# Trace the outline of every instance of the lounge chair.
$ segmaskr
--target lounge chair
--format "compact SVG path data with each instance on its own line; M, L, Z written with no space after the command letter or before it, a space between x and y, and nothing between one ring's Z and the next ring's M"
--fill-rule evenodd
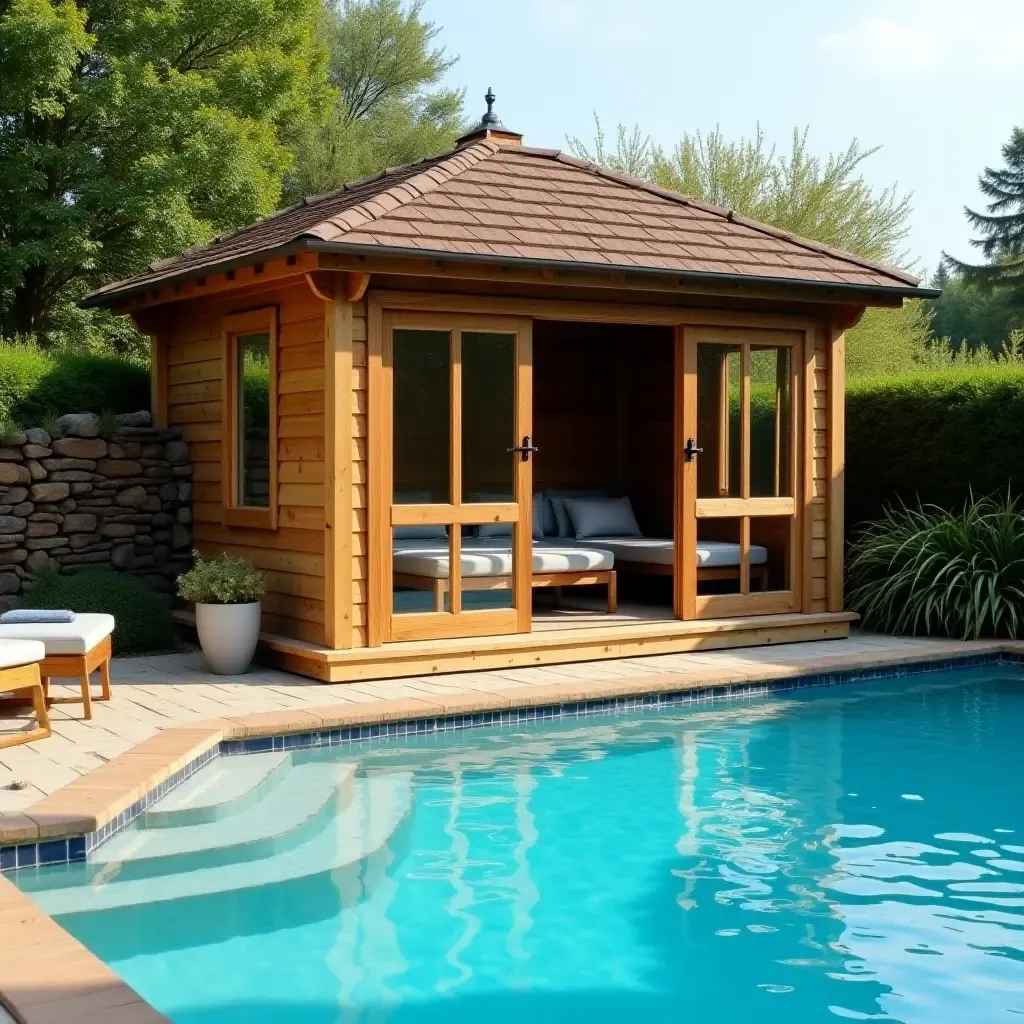
M99 613L79 613L71 623L34 623L0 624L0 640L40 641L46 650L38 669L44 694L49 703L84 703L84 719L91 719L93 697L90 690L90 676L95 671L99 671L102 690L102 695L94 699L107 701L111 699L110 680L111 637L116 622L112 615ZM81 697L50 698L48 690L50 678L77 678L81 685Z
M0 693L17 693L28 690L31 695L37 724L35 729L0 737L0 748L5 748L51 736L51 731L39 666L45 655L45 647L41 642L25 640L0 642Z

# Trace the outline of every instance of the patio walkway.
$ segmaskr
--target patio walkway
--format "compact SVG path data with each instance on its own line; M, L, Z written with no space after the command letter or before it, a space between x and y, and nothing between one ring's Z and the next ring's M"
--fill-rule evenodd
M1000 649L998 644L899 639L860 633L849 639L721 651L667 655L554 666L328 685L263 667L241 677L218 677L205 670L201 652L115 660L113 664L113 700L94 703L94 719L82 721L80 704L58 704L51 709L52 737L0 751L0 816L17 813L167 727L197 721L260 712L320 708L398 698L412 698L536 687L545 687L554 704L561 686L577 700L582 685L599 691L601 684L658 677L658 689L665 689L666 676L679 681L681 687L746 679L755 680L818 671L840 670L894 662L958 656ZM23 718L0 718L0 737L28 725L28 711ZM25 783L23 788L11 789L11 783Z

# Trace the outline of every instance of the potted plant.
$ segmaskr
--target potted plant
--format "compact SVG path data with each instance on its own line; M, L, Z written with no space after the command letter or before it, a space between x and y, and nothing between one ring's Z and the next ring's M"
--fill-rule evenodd
M231 675L244 673L250 665L257 645L261 614L260 600L265 590L265 578L248 559L223 554L208 560L194 551L194 567L178 578L178 593L184 600L195 603L197 632L201 646L209 666L217 674Z

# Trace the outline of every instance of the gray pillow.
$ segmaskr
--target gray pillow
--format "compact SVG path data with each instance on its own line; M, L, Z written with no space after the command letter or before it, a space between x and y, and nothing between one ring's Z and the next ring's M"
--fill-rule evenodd
M448 536L446 526L437 524L428 525L402 526L393 526L393 540L430 540L434 539L447 540ZM431 495L429 491L421 491L396 492L394 499L394 504L426 504L431 503Z
M563 504L574 529L575 538L580 539L599 537L620 537L637 538L642 537L628 496L617 498L564 498Z
M561 537L573 537L575 532L563 503L567 498L578 499L594 499L607 497L607 492L603 490L548 490L544 492L548 498L550 507L555 521L555 531L551 535Z

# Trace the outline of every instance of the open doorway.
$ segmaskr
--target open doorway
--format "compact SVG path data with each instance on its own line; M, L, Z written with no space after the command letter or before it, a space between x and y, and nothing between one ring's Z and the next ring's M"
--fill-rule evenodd
M534 537L552 545L566 544L611 553L619 595L615 612L610 612L601 586L536 589L533 599L533 630L673 618L674 519L675 332L671 327L550 321L534 321L533 421L536 452L533 474Z

